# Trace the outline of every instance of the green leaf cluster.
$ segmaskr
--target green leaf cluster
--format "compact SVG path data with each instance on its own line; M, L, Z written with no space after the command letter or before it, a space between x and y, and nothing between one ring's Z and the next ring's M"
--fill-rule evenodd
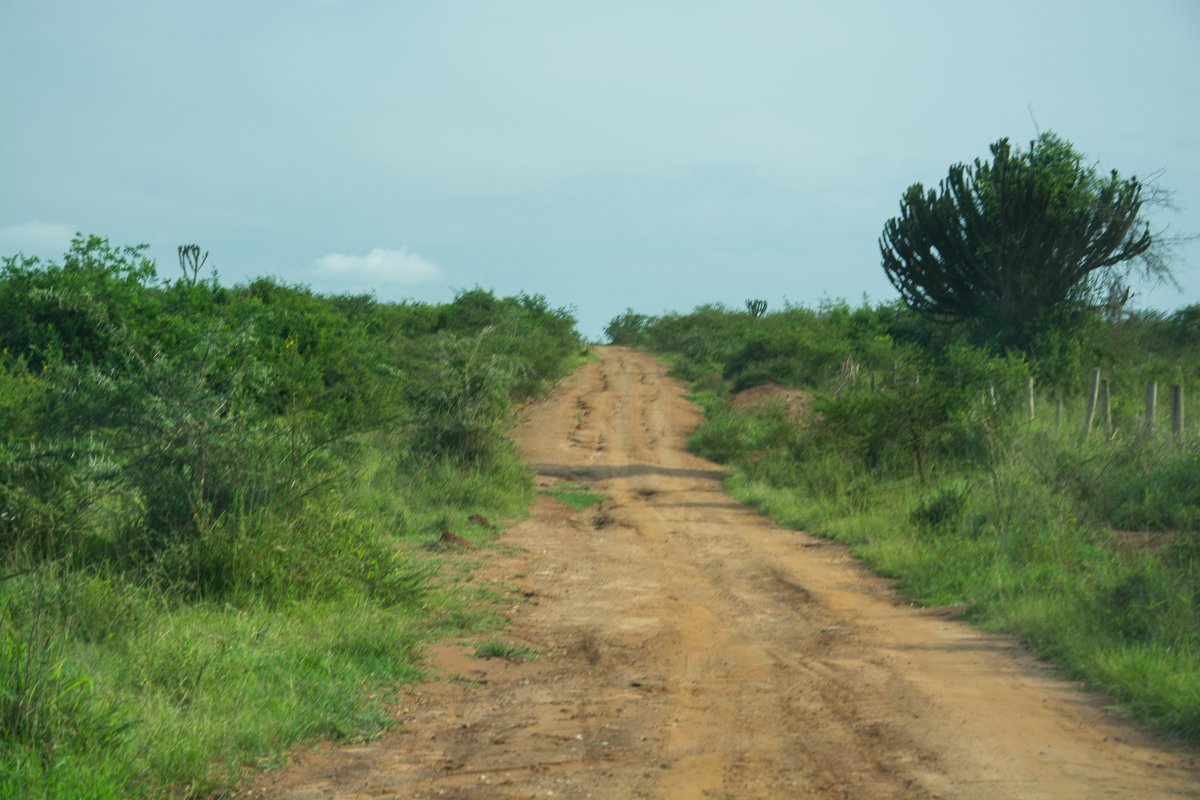
M404 540L435 539L452 524L461 530L472 515L515 515L532 496L532 477L506 436L513 405L540 392L576 363L583 346L570 313L537 296L498 297L482 289L463 290L450 304L386 303L367 295L327 296L265 277L230 287L195 270L174 281L160 277L144 246L116 247L100 236L77 236L59 263L16 256L0 260L0 774L0 791L26 791L55 770L108 787L83 790L86 796L127 795L129 781L152 776L147 792L182 779L204 794L221 760L281 747L322 719L362 716L356 691L319 672L355 666L344 682L386 683L411 666L413 645L394 631L476 625L474 612L438 612L447 597L427 558L415 558ZM183 730L222 689L212 674L246 675L248 663L267 664L253 702L269 705L298 687L341 694L326 709L303 699L300 717L283 716L278 740L243 746L241 731L195 744ZM300 626L308 616L331 620L332 630L267 650L255 639L214 649L213 632L267 617ZM142 663L142 654L127 641L170 654L176 618L195 619L199 660L109 671L108 664ZM152 711L156 720L127 733L122 719ZM360 636L341 653L325 651L338 636ZM126 699L119 718L110 715L114 696ZM108 672L95 693L87 676Z
M1153 241L1142 213L1143 193L1137 178L1124 179L1115 171L1103 176L1063 138L1046 131L1022 151L1003 138L991 146L991 161L976 159L972 165L954 164L936 190L914 183L903 195L898 216L886 222L880 242L884 272L911 309L934 319L968 321L977 343L1030 352L1037 350L1041 335L1075 331L1088 312L1121 295L1131 262L1148 251Z

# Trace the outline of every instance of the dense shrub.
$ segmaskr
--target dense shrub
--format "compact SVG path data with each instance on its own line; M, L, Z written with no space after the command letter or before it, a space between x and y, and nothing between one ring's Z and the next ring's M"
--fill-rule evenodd
M1146 380L1196 386L1200 362L1195 306L1169 315L1142 312L1105 320L1093 318L1072 337L1043 336L1028 359L998 356L970 345L954 327L932 326L893 304L859 309L829 303L816 310L789 308L759 317L715 307L622 324L614 331L636 329L636 343L666 354L680 376L692 380L707 417L690 439L697 452L738 468L728 485L739 498L755 503L780 521L838 538L920 603L955 605L984 625L1018 633L1075 674L1118 697L1155 727L1200 740L1200 502L1200 452L1193 428L1178 441L1163 431L1148 436L1140 417ZM810 417L791 419L778 407L732 403L728 395L766 381L807 388L815 396ZM1082 394L1094 365L1103 366L1112 397L1113 432L1082 440ZM1024 388L1031 377L1039 391L1040 412L1028 419ZM1066 400L1061 421L1055 408L1054 399Z
M313 721L361 716L357 681L384 687L411 666L413 634L396 635L397 626L432 628L449 597L404 539L435 537L479 512L515 514L532 495L532 479L505 436L511 407L558 379L583 350L572 316L538 296L497 297L481 289L466 290L447 304L382 303L367 295L328 297L265 277L231 288L198 274L164 281L141 247L116 247L94 236L76 238L60 264L15 257L0 261L0 792L76 796L126 796L131 791L204 794L222 762L276 749L315 730ZM210 678L218 666L232 674L256 673L266 664L252 703L277 709L280 695L317 692L320 707L307 707L305 719L281 717L279 736L251 744L244 733L198 742L189 729L224 688ZM142 637L150 650L175 653L176 618L197 619L197 658L108 674L95 693L88 674L138 659L124 639ZM324 631L307 633L286 646L261 644L271 625L289 615L329 620ZM253 617L261 628L233 645L217 645L218 633ZM160 733L126 733L125 719L152 715ZM115 696L146 708L114 706Z

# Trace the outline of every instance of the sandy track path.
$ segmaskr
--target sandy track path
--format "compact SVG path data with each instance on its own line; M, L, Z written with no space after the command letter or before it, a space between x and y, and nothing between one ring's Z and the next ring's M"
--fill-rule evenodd
M462 646L439 646L430 655L449 679L417 688L404 697L398 729L377 743L301 755L292 766L259 782L254 794L282 798L785 798L1082 798L1200 797L1200 769L1193 754L1173 749L1104 714L1104 701L1052 676L1015 642L897 602L887 583L859 567L836 545L776 526L721 493L719 468L686 452L686 437L700 419L678 385L647 355L618 348L601 348L601 357L526 412L516 438L546 486L563 480L586 484L609 497L600 510L577 515L543 497L533 517L505 534L480 574L516 588L506 639L535 648L543 657L526 664L471 659Z

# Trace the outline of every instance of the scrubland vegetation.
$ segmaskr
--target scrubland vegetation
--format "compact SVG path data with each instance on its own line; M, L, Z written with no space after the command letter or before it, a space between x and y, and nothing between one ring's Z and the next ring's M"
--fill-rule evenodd
M505 435L512 404L535 395L579 360L582 349L571 315L535 296L500 298L480 289L462 292L449 304L384 303L367 296L325 296L265 278L229 288L200 273L198 251L181 254L182 277L166 281L141 248L115 247L99 237L78 238L59 264L12 256L0 273L0 796L51 798L209 795L299 740L369 738L388 724L383 707L398 686L419 676L415 657L423 641L434 635L483 632L495 624L497 593L472 583L461 559L438 551L436 541L447 530L481 542L497 522L521 516L532 498L534 482Z
M1200 306L1171 313L1094 314L1069 337L1041 348L1046 358L999 354L971 343L971 329L929 322L898 303L852 308L842 303L765 313L765 304L748 303L746 312L711 306L651 318L629 311L609 323L609 339L664 354L708 413L691 441L697 451L736 468L727 489L783 523L841 541L919 604L958 607L964 616L985 628L1018 634L1072 675L1110 695L1152 728L1200 742L1200 439L1195 394L1200 387ZM1174 438L1160 402L1158 425L1152 434L1144 426L1144 389L1148 380L1182 384L1188 392L1184 436ZM812 412L799 418L781 403L746 406L730 401L735 392L768 381L812 392ZM1107 436L1099 426L1085 440L1083 415L1090 371L1098 365L1111 383L1113 427ZM1036 416L1029 421L1025 394L1027 377L1036 380ZM1063 398L1063 414L1056 423L1055 399Z

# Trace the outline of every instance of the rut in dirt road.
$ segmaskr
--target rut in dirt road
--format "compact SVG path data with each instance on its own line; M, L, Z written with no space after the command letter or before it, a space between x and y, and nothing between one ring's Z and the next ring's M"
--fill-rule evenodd
M261 782L255 793L282 798L450 797L687 798L933 798L1194 797L1200 795L1197 762L1104 715L1102 701L1055 679L1015 643L898 603L887 584L856 565L839 546L776 526L721 493L722 470L685 450L699 414L660 365L644 353L602 347L600 357L527 412L515 438L547 487L566 480L608 496L600 509L576 515L544 497L532 518L507 532L483 572L522 590L505 637L543 654L530 664L472 660L459 645L434 648L433 661L451 679L420 687L405 696L397 730L378 743L299 757L297 764Z

